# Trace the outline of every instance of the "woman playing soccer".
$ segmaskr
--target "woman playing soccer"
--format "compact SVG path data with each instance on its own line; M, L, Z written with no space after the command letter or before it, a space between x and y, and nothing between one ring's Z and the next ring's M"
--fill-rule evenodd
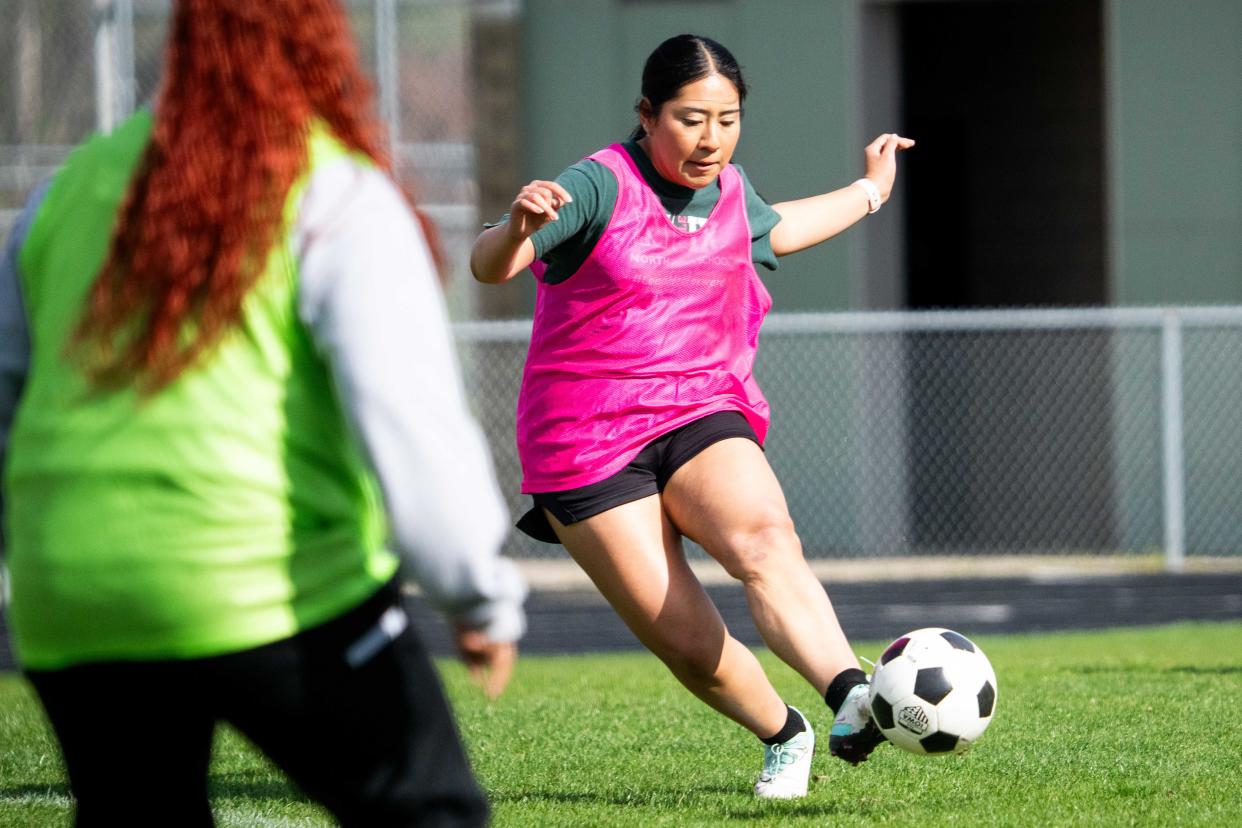
M760 797L787 798L805 795L815 739L809 722L779 697L751 652L733 638L682 554L681 537L692 538L743 584L754 620L767 646L815 687L836 715L828 743L832 753L854 764L865 759L882 738L868 717L866 679L839 625L830 601L805 561L779 483L760 449L768 427L768 405L751 375L760 324L772 303L754 268L829 239L880 207L893 188L896 152L915 143L895 134L882 135L866 148L866 178L831 193L769 206L756 196L740 168L729 164L739 137L746 87L735 59L722 45L703 37L682 34L660 44L645 64L637 130L630 140L599 151L551 181L531 181L515 198L507 221L482 233L472 253L472 272L483 282L500 283L531 266L539 280L534 326L518 407L517 432L524 482L536 506L518 525L531 535L563 544L639 639L700 699L754 733L767 747L755 791Z
M345 826L475 826L487 823L488 804L473 777L431 662L411 629L399 595L399 561L455 626L461 654L494 695L507 681L523 626L523 585L515 567L497 556L507 520L484 440L465 403L428 240L393 180L343 7L335 0L177 0L157 107L78 147L48 186L33 197L0 258L0 451L6 462L4 551L13 576L10 614L17 652L59 738L81 826L209 826L208 765L216 722L232 723Z

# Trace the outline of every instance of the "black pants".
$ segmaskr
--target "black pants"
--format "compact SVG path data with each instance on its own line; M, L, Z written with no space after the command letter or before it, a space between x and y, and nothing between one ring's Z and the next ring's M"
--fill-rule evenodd
M60 742L77 806L77 826L211 826L212 818L207 796L207 774L215 723L226 720L255 743L309 795L329 809L346 826L474 826L486 824L489 806L474 780L433 665L409 625L393 639L402 616L396 581L359 607L330 622L280 642L222 657L183 661L86 664L56 671L28 672ZM378 623L386 612L388 634Z

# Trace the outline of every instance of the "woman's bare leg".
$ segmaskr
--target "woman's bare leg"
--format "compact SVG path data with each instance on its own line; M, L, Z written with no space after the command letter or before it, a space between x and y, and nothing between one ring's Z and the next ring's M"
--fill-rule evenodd
M549 519L568 551L641 642L663 661L692 694L761 738L771 737L785 725L787 709L752 653L729 634L716 608L686 562L678 533L665 515L658 495L651 495L565 527L549 513Z
M711 445L675 472L663 491L664 508L678 529L699 544L744 585L750 611L767 646L823 694L831 681L845 669L859 667L825 591L806 563L780 486L761 449L749 439L731 438Z

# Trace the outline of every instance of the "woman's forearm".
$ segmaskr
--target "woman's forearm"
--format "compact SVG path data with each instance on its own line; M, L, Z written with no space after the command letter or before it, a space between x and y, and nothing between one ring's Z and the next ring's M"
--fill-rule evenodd
M771 231L770 239L774 253L781 256L808 248L834 236L854 224L870 212L877 210L891 195L896 175L896 152L914 147L914 140L892 133L884 133L865 148L866 168L865 177L843 188L817 196L773 205L782 220Z
M470 268L477 281L492 284L499 284L512 278L530 265L534 259L534 247L529 238L517 240L510 235L506 224L501 224L483 231L475 242L470 259Z
M867 194L861 186L852 185L821 195L774 204L773 208L781 217L781 221L772 229L770 237L774 253L778 256L788 255L816 245L836 235L856 223L868 214L869 204Z

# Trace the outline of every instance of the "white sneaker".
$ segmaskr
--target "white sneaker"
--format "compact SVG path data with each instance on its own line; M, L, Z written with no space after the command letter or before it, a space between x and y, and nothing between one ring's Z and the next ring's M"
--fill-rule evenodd
M791 799L806 796L815 744L815 735L809 723L800 711L796 711L803 719L805 730L783 743L775 745L765 745L764 766L754 788L755 795L761 798L776 799Z

